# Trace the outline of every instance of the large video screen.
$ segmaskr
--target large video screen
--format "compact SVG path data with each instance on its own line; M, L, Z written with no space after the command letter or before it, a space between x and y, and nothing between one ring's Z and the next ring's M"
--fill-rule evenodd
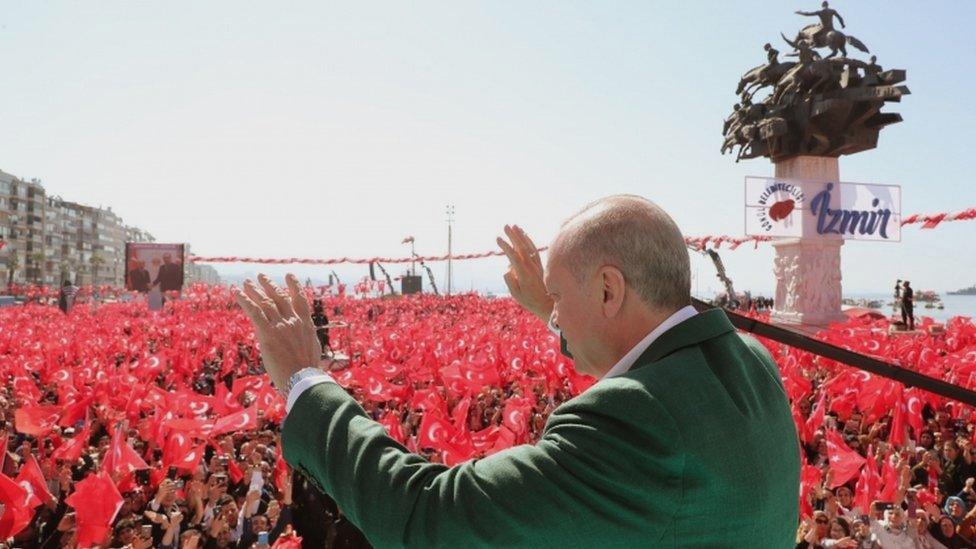
M146 293L157 287L162 292L181 291L184 280L184 244L138 243L126 243L126 289Z

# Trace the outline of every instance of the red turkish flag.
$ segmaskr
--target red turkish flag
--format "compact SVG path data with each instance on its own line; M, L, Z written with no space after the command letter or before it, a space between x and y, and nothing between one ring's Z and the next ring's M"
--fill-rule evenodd
M48 490L45 478L34 456L30 455L18 474L16 480L30 495L32 502L28 505L33 509L45 502L54 498Z
M880 478L877 473L873 460L868 459L862 469L855 491L855 496L853 501L854 507L860 510L863 515L869 512L872 501L874 501L880 487ZM868 451L868 455L872 455L872 450L869 445Z
M820 484L822 477L822 471L815 466L803 464L801 468L800 497L800 516L803 517L811 516L813 512L812 506L808 497L809 492L816 486Z
M168 468L170 466L176 466L179 461L190 451L192 444L190 435L182 432L174 432L168 438L165 446L163 450L162 461L163 468Z
M402 444L406 437L403 431L401 423L396 413L387 413L378 421L384 428L389 436Z
M530 399L513 397L506 402L503 412L503 424L518 436L526 432L528 428L528 422L530 417L532 405Z
M270 383L266 375L254 375L235 378L232 385L231 395L235 400L246 391L250 391L256 394L260 393L263 388Z
M457 430L463 432L468 430L468 416L472 400L470 396L464 398L458 403L455 406L451 414L451 418Z
M87 425L82 431L78 433L72 438L67 440L52 453L51 458L57 460L62 460L69 463L77 461L88 444L90 436L90 429Z
M830 467L833 472L832 482L829 488L834 488L846 483L853 478L858 475L859 471L865 460L864 458L849 448L840 435L836 430L830 429L827 433L826 439L828 450L829 461Z
M898 488L900 478L897 469L891 464L890 454L886 456L882 465L882 478L884 486L879 497L882 501L892 502L894 495Z
M446 415L447 409L442 397L432 388L427 388L416 391L411 398L409 404L410 408L420 409L426 413L432 410L439 411Z
M190 436L197 436L204 439L212 433L215 425L213 421L201 418L195 419L190 419L182 418L180 419L173 419L166 421L163 425L172 430L182 432Z
M453 426L448 420L434 413L425 413L420 424L418 436L418 442L421 447L431 448L441 450L455 434Z
M823 390L815 408L810 415L806 423L806 428L808 435L812 437L823 424L825 416L826 406L826 400L827 392Z
M199 394L188 390L183 391L185 392L180 393L176 400L181 406L181 410L185 415L193 417L204 416L211 412L214 408L213 397Z
M110 531L111 525L123 503L123 499L110 476L104 472L91 473L83 480L76 485L76 490L65 500L67 504L76 509L77 543L82 544L98 544L103 542Z
M377 402L382 402L401 399L405 391L405 387L387 382L385 378L367 369L363 369L357 378L365 392L365 396L370 400Z
M275 464L274 474L273 478L278 491L282 493L285 482L291 473L286 461L280 453Z
M501 381L497 367L486 360L478 363L471 361L460 362L456 364L458 373L465 384L472 390L480 390L487 385L498 385ZM442 375L454 375L452 369L445 373L446 369L442 369Z
M177 468L191 473L196 470L204 454L207 443L203 443L192 449L180 456L180 458L173 463Z
M38 405L36 406L22 406L15 411L15 422L17 431L22 433L40 437L46 435L53 427L57 425L61 410L61 406L51 405Z
M936 495L927 489L919 489L916 496L918 501L919 506L923 507L927 504L936 504L938 503Z
M225 414L243 409L243 407L236 399L235 395L227 389L225 383L217 383L215 390L214 399L213 403L216 410L219 414Z
M916 387L908 390L904 393L906 405L906 418L908 425L910 425L916 437L922 432L924 425L922 414L922 410L924 403L921 392Z
M115 429L110 446L105 455L102 467L102 471L111 474L121 473L125 475L135 470L148 469L149 467L139 455L125 440L124 435L125 429L120 426Z
M209 436L213 437L228 433L257 429L258 425L257 419L258 411L256 405L251 407L229 415L217 419Z
M0 539L6 539L15 535L25 528L33 518L33 507L30 506L31 500L30 494L19 484L5 475L0 474L0 501L3 505L3 513L0 517Z
M902 446L905 442L907 425L906 424L907 407L903 398L900 388L897 397L893 407L894 407L888 442L892 445L898 447Z
M514 433L505 426L501 426L498 431L498 434L492 447L487 450L486 455L491 455L495 453L509 448L515 445L516 437Z
M296 535L293 533L289 535L283 535L278 538L272 546L272 549L302 549L302 537Z
M831 411L835 412L840 420L845 422L850 418L857 404L857 391L853 389L848 389L837 396L832 396L829 408Z
M228 474L230 478L235 484L240 482L244 478L244 473L241 469L237 463L235 459L231 458L228 462L227 469L228 467Z
M58 424L63 427L68 427L72 426L80 421L85 420L87 415L88 409L92 401L91 397L78 400L64 407Z

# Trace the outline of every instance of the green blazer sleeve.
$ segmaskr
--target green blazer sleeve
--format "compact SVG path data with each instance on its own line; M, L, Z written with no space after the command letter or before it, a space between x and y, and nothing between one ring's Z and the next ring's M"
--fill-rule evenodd
M537 445L524 445L448 468L409 453L387 435L340 386L328 382L313 387L298 397L282 427L285 459L332 497L375 546L464 547L492 546L573 547L792 547L798 518L799 446L790 408L774 361L758 342L738 335L721 310L703 312L661 334L624 375L602 380L553 411Z
M285 421L283 440L286 461L314 479L376 547L405 546L645 546L668 535L675 502L680 498L682 461L677 430L668 413L637 383L629 379L607 380L557 409L551 416L541 439L535 446L524 445L451 468L429 462L409 452L388 436L341 387L332 383L318 384L301 395Z

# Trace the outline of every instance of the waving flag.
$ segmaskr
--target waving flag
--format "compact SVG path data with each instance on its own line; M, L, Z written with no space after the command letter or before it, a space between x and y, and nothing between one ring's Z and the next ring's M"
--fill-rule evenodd
M111 475L119 474L124 476L135 470L148 469L150 468L139 455L126 441L124 435L125 428L117 427L114 433L108 450L105 455L101 470Z
M181 455L172 463L179 469L191 473L195 471L204 455L206 447L206 443L202 443L194 448L193 448Z
M56 426L62 409L58 406L52 405L38 405L36 406L22 406L15 411L15 420L16 428L18 432L39 437L44 436Z
M836 430L829 429L826 437L830 467L833 472L832 482L829 488L834 488L846 483L853 478L857 476L861 467L864 463L865 459L849 448L840 435Z
M90 436L90 429L87 425L81 432L61 444L51 455L52 459L64 461L68 463L74 463L79 459L84 449L87 447Z
M0 517L0 539L6 539L15 535L25 528L31 522L34 513L31 504L31 495L19 484L5 475L0 474L0 501L3 505L3 513Z
M92 397L86 397L64 406L58 424L63 427L70 427L77 423L85 420L87 415L88 409L92 402Z
M875 499L880 487L880 479L878 475L874 461L869 458L862 469L855 491L855 496L853 502L855 508L859 509L862 514L868 513L871 508L871 504ZM868 448L868 455L872 455L872 450L870 446Z
M213 430L211 432L211 437L215 437L227 433L257 429L258 425L258 410L256 406L251 406L250 408L219 418L214 424Z
M272 549L302 549L302 537L295 535L293 532L289 535L283 535L278 538L272 546Z
M66 499L66 503L75 509L77 530L77 543L82 544L98 544L104 541L106 535L110 532L112 524L123 503L123 499L111 478L104 472L91 473L83 480L76 485L76 490Z
M290 476L291 472L285 460L281 454L277 458L275 465L273 478L279 493L283 491L283 488L287 480Z
M879 497L884 501L893 501L894 496L899 486L900 476L898 471L891 462L891 453L885 457L882 466L882 478L884 486Z
M31 508L35 508L45 502L54 498L47 488L46 480L34 456L30 455L26 461L16 479L16 481L29 495L30 502L27 504Z
M503 424L517 436L527 433L528 425L532 407L530 399L512 397L506 403L503 412Z

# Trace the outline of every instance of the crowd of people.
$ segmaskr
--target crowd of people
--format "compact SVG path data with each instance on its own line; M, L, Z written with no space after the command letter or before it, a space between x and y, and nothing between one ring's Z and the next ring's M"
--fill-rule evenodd
M225 287L192 286L157 313L138 300L75 308L65 315L49 300L0 310L0 420L7 451L0 466L0 536L9 547L357 547L368 543L335 505L282 461L278 427L285 416L284 401L264 374L253 332ZM399 443L429 459L451 465L537 440L551 411L595 382L574 372L571 361L560 353L558 338L511 300L464 295L449 297L417 296L395 299L322 298L322 312L349 328L330 333L330 345L349 356L332 374ZM971 547L976 539L976 454L973 449L975 419L970 407L768 341L763 342L778 362L803 449L797 547ZM885 321L856 320L824 330L820 338L960 385L976 389L976 324L957 317L938 335L889 336Z
M876 548L951 548L976 546L976 452L973 447L976 423L972 407L860 371L781 346L768 344L778 360L803 449L800 501L802 519L797 532L797 548L837 547ZM820 333L820 339L971 389L976 388L976 326L969 318L954 318L939 335L890 336L887 319L853 321ZM924 330L933 322L927 318L920 323Z
M60 312L49 292L36 291L27 305L0 309L0 373L6 382L0 392L0 419L7 450L0 476L0 538L12 547L160 547L367 546L367 542L330 499L288 468L280 456L279 426L284 416L284 399L268 383L250 327L225 288L194 286L160 312L150 312L141 300L122 300ZM558 340L509 300L487 300L472 296L441 298L419 296L401 300L330 297L323 300L331 318L349 325L349 329L331 333L331 346L348 351L352 365L333 373L399 442L437 462L455 463L536 439L551 411L593 382L572 372L571 363L558 352Z

